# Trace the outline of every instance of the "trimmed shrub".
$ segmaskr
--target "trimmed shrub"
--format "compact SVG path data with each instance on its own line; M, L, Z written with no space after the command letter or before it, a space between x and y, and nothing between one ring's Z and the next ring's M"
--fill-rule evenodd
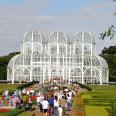
M83 88L87 89L88 91L92 91L92 88L88 86L77 82L73 82L73 84L79 84L80 87Z
M34 81L24 84L18 86L18 87L16 88L21 90L27 87L29 87L37 83L40 83L37 81Z

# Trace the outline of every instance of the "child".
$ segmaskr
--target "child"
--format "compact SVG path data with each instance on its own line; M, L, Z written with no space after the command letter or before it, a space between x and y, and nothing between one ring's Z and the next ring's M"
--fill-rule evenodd
M63 116L63 111L61 105L59 105L58 112L59 115L57 116Z

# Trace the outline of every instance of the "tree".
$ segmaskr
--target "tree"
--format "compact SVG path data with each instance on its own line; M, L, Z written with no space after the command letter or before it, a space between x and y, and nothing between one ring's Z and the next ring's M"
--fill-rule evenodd
M116 52L116 46L109 46L109 48L104 47L103 51L102 49L102 54L105 54L103 55L108 54L114 54L115 56Z
M108 37L109 38L111 39L115 37L116 35L116 30L115 26L112 25L108 28L109 29L104 32L100 34L100 38L103 40Z
M116 81L116 46L109 46L107 49L106 47L101 51L103 52L99 55L102 57L107 61L109 69L109 80L112 81Z
M105 40L103 39L110 38L111 39L115 37L116 35L116 27L113 25L112 25L108 28L109 29L104 32L100 34L100 39ZM113 2L116 2L116 0L113 0ZM116 17L116 12L114 14Z
M5 56L0 56L0 80L6 80L7 78L7 66L9 62L10 59L14 56L20 53L21 52L15 52L11 53L9 55Z

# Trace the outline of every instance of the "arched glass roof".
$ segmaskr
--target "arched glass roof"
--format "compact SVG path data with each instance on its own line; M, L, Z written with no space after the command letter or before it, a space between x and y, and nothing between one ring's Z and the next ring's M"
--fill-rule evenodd
M84 55L84 66L92 66L90 65L95 66L100 66L106 68L108 68L108 64L107 63L102 57L98 56L96 56ZM17 65L30 65L31 63L31 55L27 54L20 54L15 56L14 56L10 61L8 65L8 67L10 67L14 65L12 64ZM44 54L45 55L37 54L33 54L33 61L36 62L40 62L40 57L44 57L44 61L46 57L47 60L49 57L48 55ZM77 57L76 55L75 57ZM92 61L91 59L92 57Z
M83 42L86 43L92 43L92 38L90 34L86 31L84 31L84 38Z
M30 65L31 60L31 56L27 54L21 54L17 55L12 58L11 59L8 64L8 67L12 67L14 65L12 64L17 65Z
M12 67L15 61L19 55L19 54L11 58L8 64L8 67Z
M96 56L84 55L84 65L87 66L91 66L91 62L92 62L92 66L100 66L106 68L108 68L108 64L107 64L106 60L99 56L95 55ZM91 59L92 56L92 61Z
M35 31L30 31L26 33L25 33L24 37L23 42L38 42L42 43L42 37L40 33L41 32Z
M105 68L108 68L108 65L105 59L100 56L96 56L99 58L101 66Z
M14 63L16 65L30 65L31 61L31 55L27 54L20 54L16 59Z
M74 38L74 42L82 42L82 32L77 32Z
M67 37L65 33L63 32L53 32L50 34L49 41L49 42L53 42L58 43L56 42L61 43L67 43Z
M95 66L100 66L100 62L98 58L96 56L84 55L84 65L87 66L92 66L90 65ZM92 64L91 65L91 63L92 63Z
M77 32L74 38L74 42L78 42L91 43L95 43L95 40L94 39L89 32L85 31L81 31L83 32Z

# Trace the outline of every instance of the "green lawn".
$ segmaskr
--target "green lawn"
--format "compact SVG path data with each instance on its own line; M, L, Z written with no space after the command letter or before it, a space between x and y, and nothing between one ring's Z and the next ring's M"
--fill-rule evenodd
M99 106L85 106L85 116L108 116L108 113L105 108L107 107Z
M107 92L112 92L116 93L116 85L89 85L89 87L91 87L93 91L101 91L104 92L102 91Z
M116 85L89 85L92 89L92 91L88 92L82 94L81 97L82 97L85 108L85 112L86 116L108 116L108 113L112 114L110 113L113 112L112 108L114 107L115 109L116 105Z
M7 89L10 91L14 91L19 85L20 84L11 84L3 83L5 84L0 84L0 94Z

